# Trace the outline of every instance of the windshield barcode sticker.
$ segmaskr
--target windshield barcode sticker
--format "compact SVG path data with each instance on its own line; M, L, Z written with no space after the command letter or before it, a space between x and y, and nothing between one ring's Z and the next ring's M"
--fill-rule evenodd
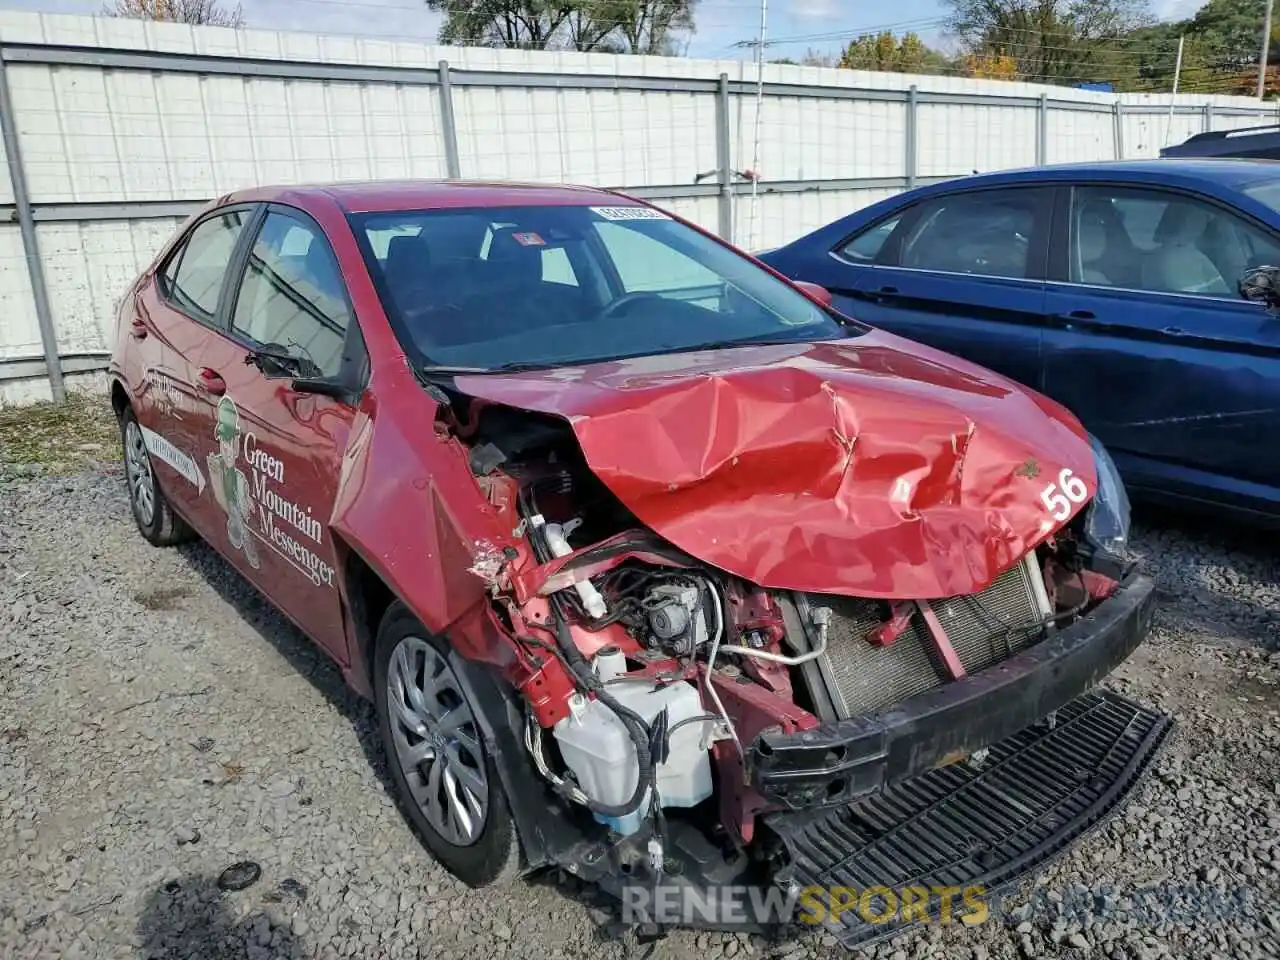
M595 213L606 220L617 221L644 220L670 220L670 216L663 212L654 208L639 206L626 206L622 207L595 207L589 208Z

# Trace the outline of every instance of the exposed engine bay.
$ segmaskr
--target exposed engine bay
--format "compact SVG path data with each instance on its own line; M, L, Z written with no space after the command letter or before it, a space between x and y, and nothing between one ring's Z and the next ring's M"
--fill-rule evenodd
M763 733L786 738L842 728L1000 664L1082 618L1115 590L1125 571L1095 556L1068 525L975 594L937 599L876 599L764 589L689 556L646 529L586 465L570 424L556 417L455 396L439 427L464 446L477 484L513 530L503 574L488 577L493 616L517 650L517 662L506 673L528 704L523 743L546 783L568 808L597 822L617 843L613 854L662 872L671 824L693 825L727 860L770 856L757 827L767 812L835 807L891 784L892 775L867 778L844 742L826 750L816 769L787 769L771 780L766 773L794 751L773 751ZM988 743L972 741L927 766L982 762Z

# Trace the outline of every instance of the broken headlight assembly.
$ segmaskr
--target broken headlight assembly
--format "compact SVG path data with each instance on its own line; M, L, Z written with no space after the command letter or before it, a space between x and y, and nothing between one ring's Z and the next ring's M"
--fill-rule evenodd
M1130 534L1130 503L1117 467L1104 446L1094 435L1088 434L1094 455L1097 475L1097 491L1093 500L1086 510L1080 536L1096 552L1123 562Z

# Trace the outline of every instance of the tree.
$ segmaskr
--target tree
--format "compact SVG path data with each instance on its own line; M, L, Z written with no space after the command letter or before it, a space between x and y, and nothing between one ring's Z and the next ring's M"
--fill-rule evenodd
M1013 80L1017 78L1018 70L1017 62L1013 57L999 54L969 54L964 57L962 62L965 73L970 77L1003 80Z
M1123 55L1120 41L1126 33L1152 23L1146 0L946 0L951 9L950 27L969 56L1013 58L1017 78L1038 81L1076 82L1099 79L1112 72Z
M841 54L838 64L841 68L889 72L914 73L942 73L948 67L945 58L925 45L918 35L908 32L899 39L891 32L885 31L876 35L864 34L851 41Z
M427 8L446 14L438 39L447 44L540 49L569 49L583 51L667 55L673 53L678 37L694 30L693 8L697 0L425 0Z
M103 8L103 15L111 17L239 28L245 26L242 8L239 4L230 9L222 7L214 0L114 0L113 4Z
M770 63L832 68L838 65L835 57L828 53L822 53L811 48L803 56L800 60L788 57L770 59Z

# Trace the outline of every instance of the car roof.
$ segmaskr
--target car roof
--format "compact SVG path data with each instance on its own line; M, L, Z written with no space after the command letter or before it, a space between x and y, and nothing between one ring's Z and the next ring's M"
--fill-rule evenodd
M1014 182L1072 180L1110 180L1212 184L1235 188L1251 182L1280 178L1280 161L1237 158L1163 158L1055 164L982 174L948 180L937 185L938 189L953 189L959 186L995 185Z
M224 202L279 202L306 207L308 202L326 198L336 203L346 212L352 214L450 208L494 208L518 206L561 206L603 204L614 206L640 205L640 201L615 192L583 186L496 181L386 180L285 186L281 185L252 188L234 193L224 198Z

